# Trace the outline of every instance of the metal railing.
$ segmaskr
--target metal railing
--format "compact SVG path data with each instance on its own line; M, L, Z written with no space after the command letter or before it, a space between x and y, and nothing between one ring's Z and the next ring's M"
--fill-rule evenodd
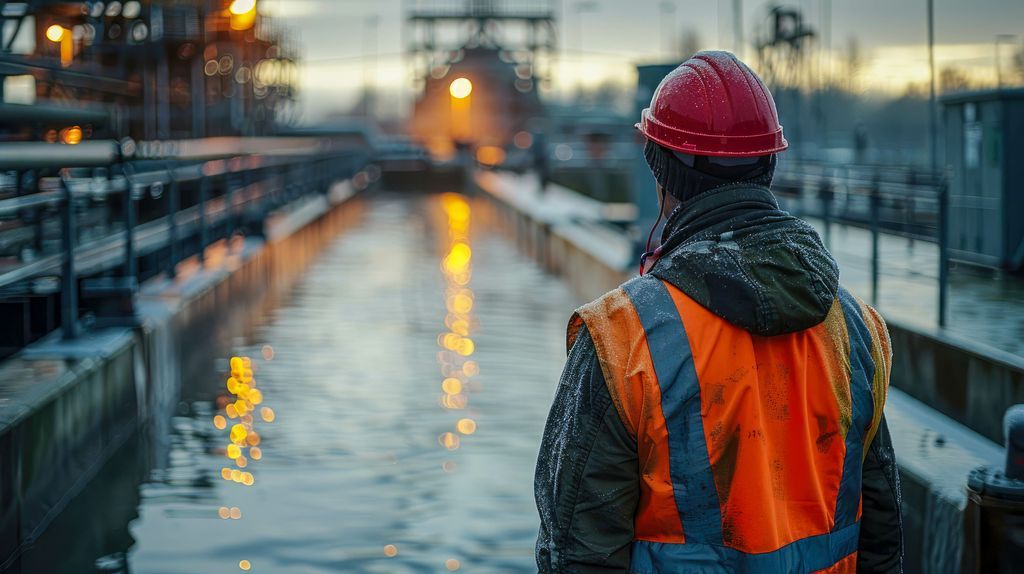
M946 175L922 171L906 167L858 165L832 165L801 162L786 165L777 172L773 188L788 210L798 215L821 218L823 228L823 241L829 249L832 245L832 228L834 223L864 227L871 233L870 278L871 304L877 304L879 297L880 236L884 232L905 237L911 246L916 239L938 244L938 286L937 317L940 328L946 325L948 302L949 264L948 233L948 188Z
M326 194L334 181L350 178L368 165L365 152L335 148L329 140L310 138L214 138L165 142L132 142L92 141L75 146L37 143L0 143L0 169L13 172L7 189L0 183L0 248L7 252L0 269L0 297L60 290L60 325L65 339L79 336L79 281L84 277L116 273L124 286L134 291L141 280L160 273L173 278L180 261L194 255L202 262L206 248L214 241L231 236L240 229L253 229L260 234L267 214L307 194ZM59 235L59 249L53 249L54 235ZM58 281L39 281L56 276Z

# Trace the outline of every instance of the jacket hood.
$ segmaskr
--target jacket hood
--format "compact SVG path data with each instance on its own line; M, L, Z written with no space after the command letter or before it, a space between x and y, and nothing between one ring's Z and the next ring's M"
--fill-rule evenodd
M839 267L810 225L780 209L769 188L746 183L722 187L681 205L670 216L663 235L662 255L650 270L651 274L674 285L716 315L756 335L769 336L801 331L821 323L831 308L839 287Z

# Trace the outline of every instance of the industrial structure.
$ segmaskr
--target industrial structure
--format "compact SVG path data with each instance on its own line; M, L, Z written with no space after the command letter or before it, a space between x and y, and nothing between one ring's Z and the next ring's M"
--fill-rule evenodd
M9 141L41 141L71 143L98 138L170 139L226 135L264 136L292 118L295 92L295 44L273 20L257 12L255 0L125 1L53 2L52 1L3 2L2 51L0 55L0 77L3 81L0 138Z
M454 142L486 147L500 147L510 144L517 133L531 128L530 121L543 115L537 85L549 81L551 63L556 49L555 12L549 0L515 2L504 0L418 0L407 6L408 59L415 72L415 87L417 94L409 131L437 155L451 154Z

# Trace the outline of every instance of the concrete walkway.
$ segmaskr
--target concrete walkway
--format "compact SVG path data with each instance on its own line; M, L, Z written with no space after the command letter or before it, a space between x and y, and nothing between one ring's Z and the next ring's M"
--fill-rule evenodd
M954 337L1001 350L1019 356L1024 356L1024 281L1009 275L998 276L990 272L954 265L951 275L946 332ZM887 318L930 330L938 328L938 248L936 244L922 241L911 241L904 237L883 233L880 238L879 295L876 307ZM869 229L833 223L830 249L840 263L842 281L848 288L866 301L871 302L871 235ZM823 234L823 221L808 219Z

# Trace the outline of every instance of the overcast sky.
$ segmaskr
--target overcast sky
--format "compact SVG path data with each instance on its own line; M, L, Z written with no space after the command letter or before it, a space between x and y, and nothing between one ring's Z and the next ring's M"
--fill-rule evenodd
M296 32L302 47L302 96L307 118L314 119L329 111L350 107L362 88L364 74L383 91L408 90L408 70L403 66L401 28L404 0L262 0L262 10L279 18ZM576 17L577 0L554 1L554 6L566 15L559 21L560 44L569 51L554 82L556 91L582 82L592 84L608 80L632 83L631 67L635 62L665 59L669 34L676 37L685 30L695 30L704 48L734 48L732 0L675 0L674 15L667 11L661 0L593 0L597 8ZM927 81L926 0L831 0L831 45L837 59L855 37L864 52L863 82L867 89L898 91L909 82ZM995 37L999 34L1024 34L1024 0L935 0L936 55L939 67L956 66L974 71L981 76L994 76ZM743 9L744 32L748 37L765 22L767 5L778 4L803 8L808 25L820 31L825 29L824 8L828 0L794 0L790 1L744 0ZM364 66L365 54L376 53L371 71ZM368 24L373 16L379 17L376 35ZM1004 47L1006 66L1013 48Z

